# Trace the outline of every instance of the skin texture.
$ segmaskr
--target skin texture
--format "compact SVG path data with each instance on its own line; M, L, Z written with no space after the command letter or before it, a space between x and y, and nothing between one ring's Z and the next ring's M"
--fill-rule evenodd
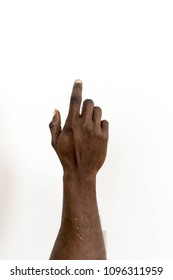
M80 116L80 110L82 99L82 84L81 80L76 80L73 86L68 115L62 130L61 125L61 121L60 112L56 110L53 118L49 125L52 137L52 145L58 156L63 168L63 204L61 226L50 257L51 260L102 260L106 259L106 253L103 238L98 209L96 195L96 176L98 171L105 161L107 151L108 135L108 123L105 119L101 121L102 111L100 107L94 106L94 102L88 99L83 102L82 110Z

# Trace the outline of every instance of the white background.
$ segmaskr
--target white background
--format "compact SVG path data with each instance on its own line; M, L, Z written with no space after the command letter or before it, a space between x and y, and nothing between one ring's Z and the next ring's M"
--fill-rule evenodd
M103 118L108 119L110 126L110 135L107 159L97 178L98 200L102 226L107 233L107 250L109 259L173 259L173 175L173 112L172 107L173 81L173 16L172 1L122 1L76 1L7 1L0 1L0 259L48 259L60 224L62 201L62 169L57 157L50 144L51 140L48 125L51 120L54 108L60 109L63 123L67 113L72 86L75 79L80 78L83 82L83 99L90 98L103 109Z

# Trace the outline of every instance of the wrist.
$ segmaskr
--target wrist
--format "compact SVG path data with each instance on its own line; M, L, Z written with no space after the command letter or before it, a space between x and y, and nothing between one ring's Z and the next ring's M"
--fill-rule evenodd
M63 179L65 180L69 180L76 181L80 183L82 183L86 182L91 181L95 182L96 180L96 172L88 172L76 170L66 170L68 169L64 170L63 175Z
M77 197L81 197L87 198L92 197L96 197L96 175L92 173L90 174L86 174L79 172L74 172L67 170L64 173L63 178L64 192L69 196L75 196L77 200Z

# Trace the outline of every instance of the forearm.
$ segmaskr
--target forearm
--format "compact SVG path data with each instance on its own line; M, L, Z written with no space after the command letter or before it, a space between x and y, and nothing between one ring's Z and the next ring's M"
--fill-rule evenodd
M106 256L103 238L100 222L97 204L96 193L96 175L84 176L72 172L68 172L64 174L63 181L63 207L61 225L60 230L53 249L50 259L78 259L82 260L86 259L106 259Z

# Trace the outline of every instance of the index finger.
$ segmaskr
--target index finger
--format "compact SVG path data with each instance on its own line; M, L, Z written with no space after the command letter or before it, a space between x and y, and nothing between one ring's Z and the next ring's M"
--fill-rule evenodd
M73 121L77 119L79 117L80 107L82 99L82 81L78 79L74 81L74 83L70 100L69 110L67 118L68 121Z

